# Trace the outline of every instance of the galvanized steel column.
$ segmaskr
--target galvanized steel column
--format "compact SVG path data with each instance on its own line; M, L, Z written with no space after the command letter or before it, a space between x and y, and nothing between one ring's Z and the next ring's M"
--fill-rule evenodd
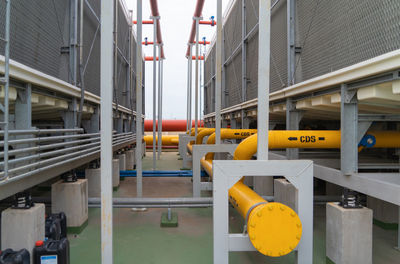
M198 130L198 114L199 96L199 60L198 62L199 56L199 22L201 18L199 17L193 17L196 21L196 30L195 57L195 135L197 138Z
M189 62L189 130L193 129L192 128L192 45L194 44L189 43L189 47L190 53L188 58Z
M257 160L268 160L268 146L269 112L269 101L270 79L270 34L271 30L270 27L271 4L271 0L259 0L259 23L258 68L258 103L257 110L258 108L257 123L258 132L257 155Z
M161 115L161 73L161 60L162 60L161 56L161 52L162 44L160 43L158 44L159 50L158 70L158 101L157 105L158 109L158 137L157 135L158 141L157 139L158 147L157 151L158 153L158 158L159 160L161 155L162 141L162 135L161 128L162 124Z
M113 263L113 234L112 211L112 140L113 108L112 104L113 86L113 18L114 6L113 1L101 1L101 70L100 74L101 82L100 81L101 89L101 234L102 264L108 264Z
M216 75L215 98L215 131L216 137L215 144L220 144L221 142L221 100L222 78L222 50L223 48L222 43L222 27L223 23L222 12L222 0L217 0L217 34L216 41L216 71L215 75Z
M143 85L142 82L142 69L143 71L142 62L142 32L142 0L137 0L137 36L136 59L136 151L135 155L136 161L137 185L137 197L142 197L142 138L143 133L142 124L142 99L143 101L142 92Z
M157 94L157 63L156 65L157 57L157 17L152 17L153 21L153 73L153 170L157 169L156 168L156 110L157 112L156 106L157 100L156 102Z

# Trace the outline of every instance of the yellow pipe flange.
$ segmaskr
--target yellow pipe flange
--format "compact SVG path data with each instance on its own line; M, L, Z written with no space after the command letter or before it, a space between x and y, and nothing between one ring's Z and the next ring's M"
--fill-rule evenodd
M247 223L247 231L252 245L262 254L272 257L278 257L286 255L295 249L300 241L302 233L302 224L296 212L286 205L279 203L272 202L270 203L262 204L255 207L249 215Z

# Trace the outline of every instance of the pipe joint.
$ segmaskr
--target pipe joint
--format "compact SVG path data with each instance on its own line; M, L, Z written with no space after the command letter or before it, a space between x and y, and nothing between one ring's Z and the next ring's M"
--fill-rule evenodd
M160 16L150 16L150 19L155 20L159 20L160 18Z

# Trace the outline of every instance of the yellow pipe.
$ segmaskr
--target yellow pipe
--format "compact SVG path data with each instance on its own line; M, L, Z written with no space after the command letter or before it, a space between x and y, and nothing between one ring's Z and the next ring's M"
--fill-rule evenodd
M178 146L179 142L179 135L162 135L162 139L161 137L163 147L164 146ZM146 145L151 145L153 142L153 136L151 135L147 135L143 137L146 143ZM156 142L158 142L158 136L156 136Z
M302 224L297 214L292 209L285 205L278 203L269 203L243 183L243 178L229 189L229 200L233 205L245 219L250 241L253 245L260 253L273 257L286 255L296 248L301 238L302 230ZM269 148L340 148L340 131L269 131ZM361 141L360 145L364 147L391 148L400 146L400 133L395 131L387 131L385 132L368 132ZM257 133L242 141L234 152L234 160L243 160L250 159L257 151ZM212 160L203 157L201 163L209 175L212 175Z
M215 128L206 128L204 129L199 132L198 133L196 139L195 144L202 144L204 137L205 137L214 133L215 132Z
M256 133L257 133L257 129L221 129L221 139L243 139L248 137ZM212 133L207 140L206 144L215 144L215 133ZM214 153L207 153L206 156L205 160L213 160L214 156Z

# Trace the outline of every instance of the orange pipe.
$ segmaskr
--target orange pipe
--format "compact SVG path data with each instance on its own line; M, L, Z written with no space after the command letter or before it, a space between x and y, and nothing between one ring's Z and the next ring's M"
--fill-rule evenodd
M204 56L198 56L198 60L204 60ZM192 56L192 60L196 60L196 56Z
M216 25L217 22L215 20L205 21L201 20L203 21L199 21L199 24L202 25L209 25L213 26Z
M153 24L153 20L142 20L142 24ZM133 23L136 24L137 24L137 20L134 20Z
M141 43L144 45L152 45L155 43L152 41L146 41L148 42L144 41Z
M152 56L145 56L145 61L154 61L154 57ZM158 55L156 58L156 61L160 60L159 59Z
M186 131L186 120L162 120L162 131L168 132L175 131L182 131L182 132ZM152 131L153 127L153 120L145 120L144 124L144 128L146 132ZM199 128L204 126L204 122L199 120L198 123ZM156 120L156 130L158 130L158 120ZM192 125L194 128L195 123L194 119L193 121L192 119Z
M205 45L203 44L209 44L212 42L208 41L203 42L205 41L200 41L197 43ZM195 41L195 43L196 43L196 42Z

